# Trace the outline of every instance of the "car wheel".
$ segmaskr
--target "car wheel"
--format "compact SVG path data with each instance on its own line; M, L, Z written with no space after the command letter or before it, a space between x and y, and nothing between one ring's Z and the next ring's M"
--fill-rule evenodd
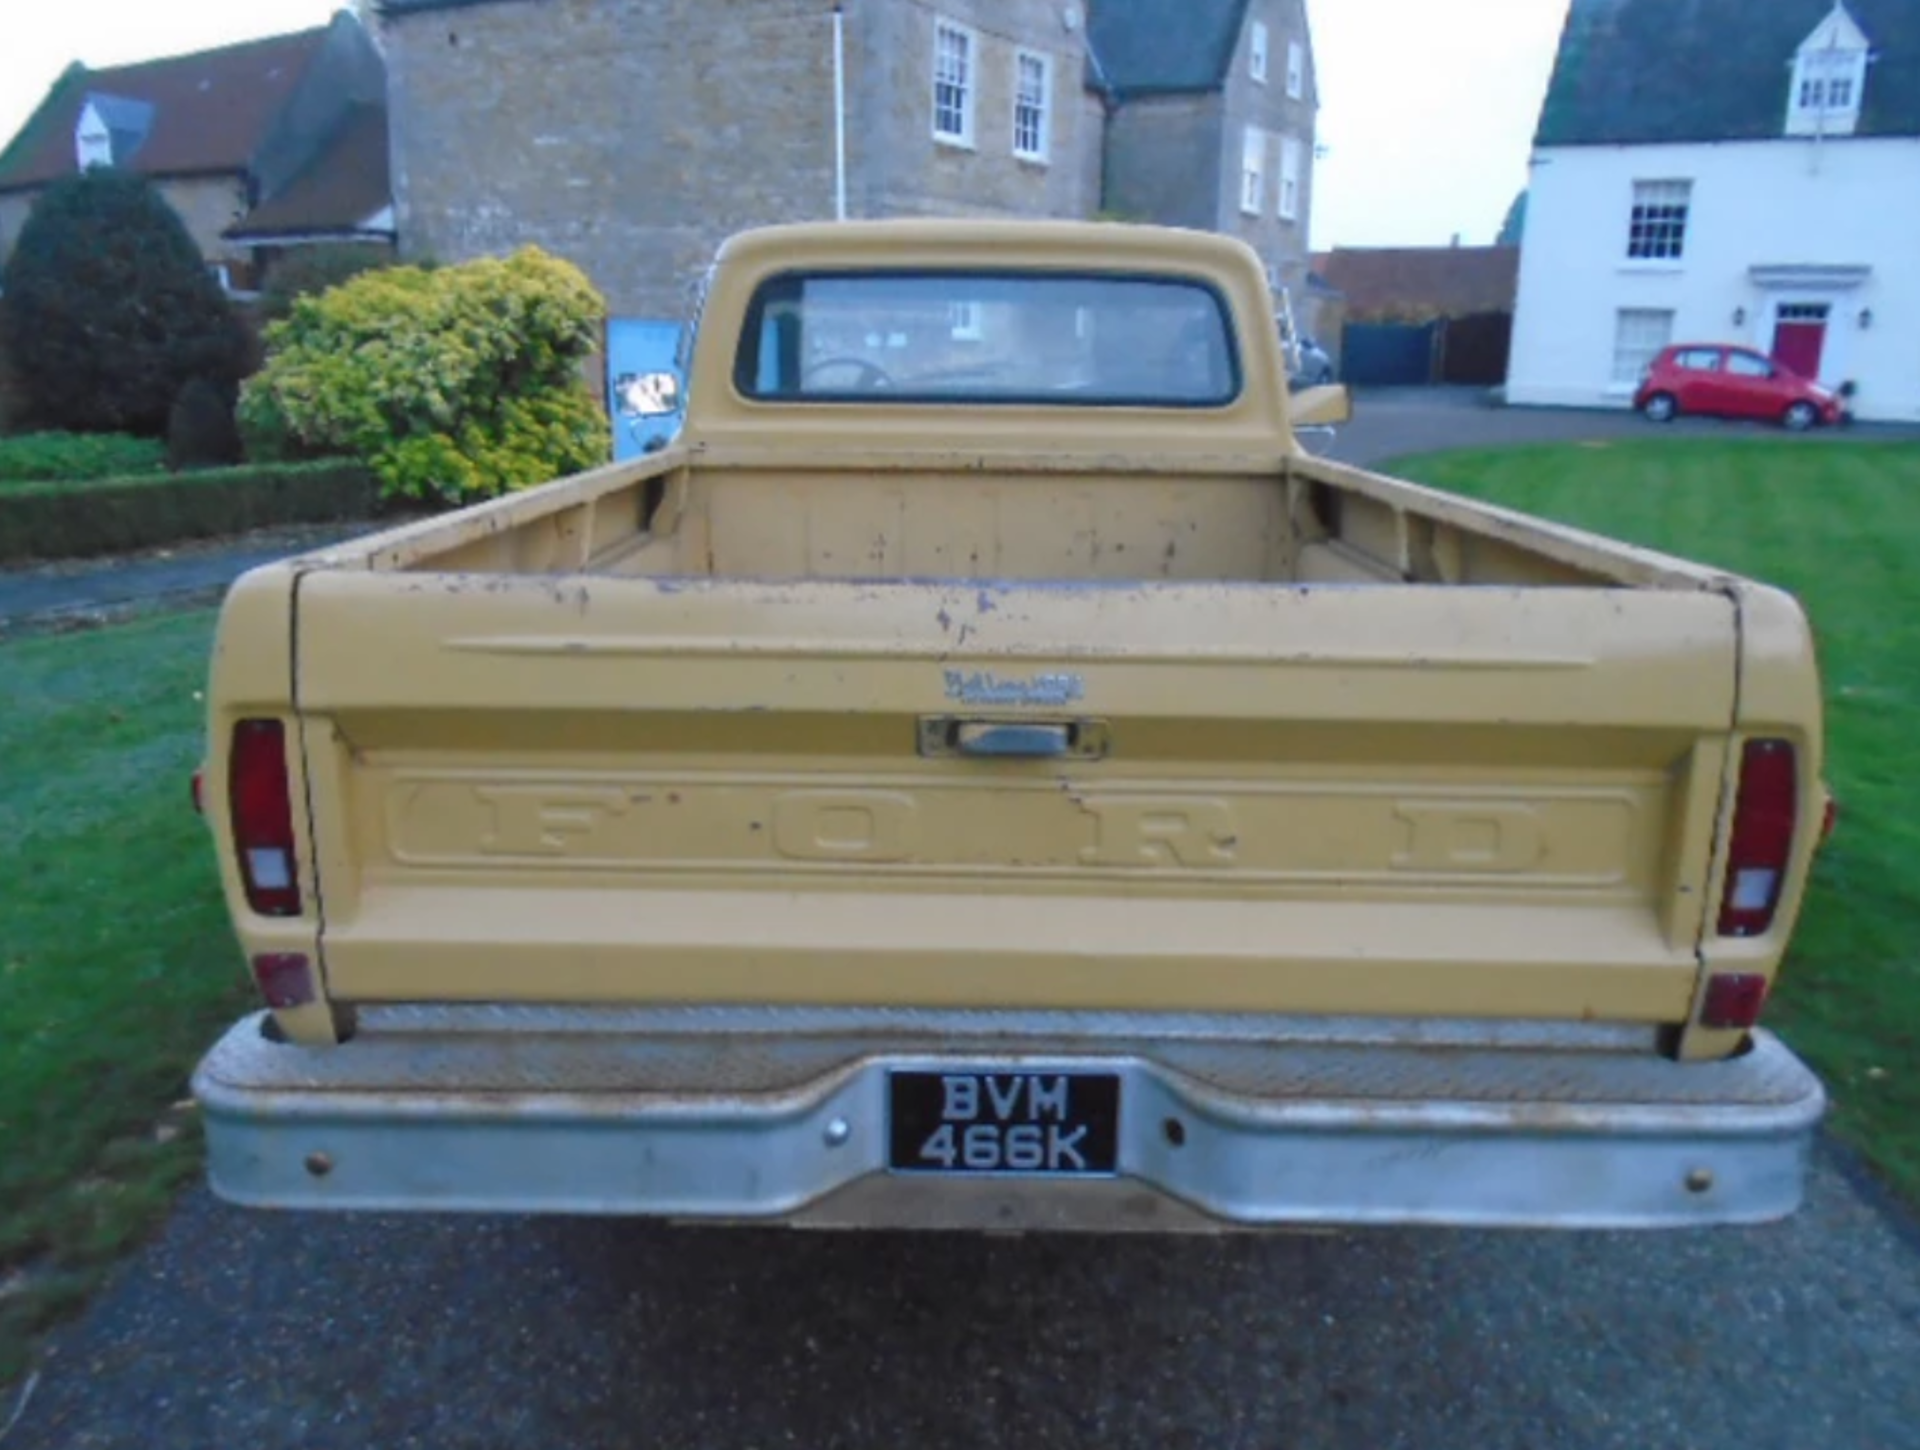
M1785 427L1790 431L1799 432L1810 430L1818 421L1818 411L1813 404L1802 400L1792 404L1786 409L1782 420Z
M1670 422L1679 414L1678 400L1670 393L1661 392L1649 397L1643 407L1643 413L1649 420L1659 423Z

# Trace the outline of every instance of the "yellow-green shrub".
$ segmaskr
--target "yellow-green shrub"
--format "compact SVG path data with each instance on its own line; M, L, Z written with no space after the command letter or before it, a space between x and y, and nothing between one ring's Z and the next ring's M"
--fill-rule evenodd
M255 458L290 459L344 455L364 461L389 497L453 504L490 497L607 461L610 444L608 421L586 388L582 367L598 343L606 305L577 268L531 247L506 258L424 270L407 266L367 273L317 296L298 298L287 318L266 329L267 363L243 390L238 416L249 451Z

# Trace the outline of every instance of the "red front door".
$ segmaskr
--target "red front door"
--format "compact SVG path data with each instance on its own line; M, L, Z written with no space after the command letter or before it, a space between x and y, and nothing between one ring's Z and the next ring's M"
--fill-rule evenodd
M1800 377L1816 381L1819 376L1827 327L1826 318L1794 318L1786 315L1782 317L1776 324L1771 353L1772 358Z

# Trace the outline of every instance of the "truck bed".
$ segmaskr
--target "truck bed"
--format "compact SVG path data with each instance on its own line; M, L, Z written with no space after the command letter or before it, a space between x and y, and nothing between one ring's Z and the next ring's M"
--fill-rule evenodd
M1156 581L1712 588L1719 576L1695 566L1304 454L1287 456L1254 473L1239 459L1211 472L1203 461L1135 458L1125 471L1067 471L1043 461L954 459L949 466L866 455L837 469L830 454L775 466L754 458L730 467L671 451L329 551L310 560L315 566L457 573L541 575L580 573L616 577L863 580Z

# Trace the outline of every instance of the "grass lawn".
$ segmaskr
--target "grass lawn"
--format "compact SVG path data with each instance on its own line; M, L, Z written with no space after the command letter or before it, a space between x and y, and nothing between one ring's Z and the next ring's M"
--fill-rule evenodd
M36 637L0 644L5 706L0 718L0 1059L0 1386L20 1372L30 1335L83 1296L118 1252L153 1226L179 1185L199 1171L200 1151L194 1117L168 1110L187 1093L187 1073L220 1028L251 1000L217 887L208 840L189 803L187 781L202 748L202 690L214 615L204 611L132 623L96 633Z
M1920 1200L1920 817L1913 809L1920 756L1920 446L1760 437L1747 440L1670 440L1445 454L1400 461L1386 471L1717 566L1786 588L1800 598L1816 629L1828 704L1828 776L1841 807L1840 828L1821 858L1782 982L1766 1019L1822 1072L1834 1100L1832 1123L1912 1199Z

